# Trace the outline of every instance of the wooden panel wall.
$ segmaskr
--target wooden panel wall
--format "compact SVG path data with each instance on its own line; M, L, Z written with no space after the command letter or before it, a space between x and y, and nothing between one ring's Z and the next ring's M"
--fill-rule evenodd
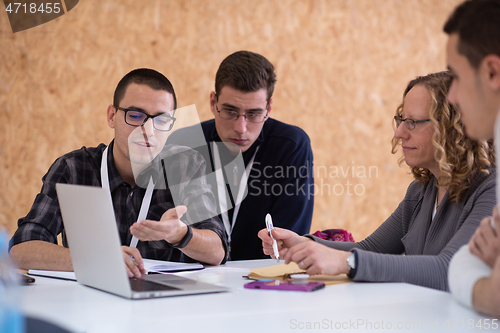
M16 34L12 33L5 12L0 12L0 225L13 233L18 218L26 214L41 186L41 178L57 157L71 150L111 141L113 134L105 122L105 113L117 82L126 72L138 67L150 67L158 70L171 79L178 95L180 107L195 103L202 120L210 119L209 97L219 63L230 53L244 49L263 54L277 67L278 82L275 90L273 117L301 127L310 135L315 156L316 188L317 192L312 231L329 228L345 228L352 232L356 241L366 237L396 208L411 180L407 166L397 166L398 155L391 155L392 118L407 82L416 76L445 69L445 36L441 28L450 12L462 0L376 0L188 0L82 0L73 10L51 22Z

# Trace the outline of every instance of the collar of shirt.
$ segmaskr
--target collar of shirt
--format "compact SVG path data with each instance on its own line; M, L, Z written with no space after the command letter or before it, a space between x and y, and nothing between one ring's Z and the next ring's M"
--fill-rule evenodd
M153 177L153 181L156 183L160 174L160 170L164 170L161 163L161 156L156 157L151 164L137 176L136 182L136 186L143 188L147 188L150 177ZM130 187L130 185L123 180L116 167L114 162L113 153L114 139L109 145L107 160L108 164L108 174L109 178L110 190L112 192L117 188L124 185Z
M153 183L155 184L155 188L158 189L158 187L161 182L159 184L158 182L160 175L160 170L163 170L163 167L161 163L162 159L159 156L154 159L150 165L139 174L136 178L136 186L146 189L151 178L153 179Z
M257 147L261 145L264 142L265 138L265 134L264 134L267 123L267 121L266 121L259 135L253 144L242 154L244 161L245 167L249 162L250 160L253 156ZM212 132L210 136L211 141L221 141L216 129L216 126L214 125Z

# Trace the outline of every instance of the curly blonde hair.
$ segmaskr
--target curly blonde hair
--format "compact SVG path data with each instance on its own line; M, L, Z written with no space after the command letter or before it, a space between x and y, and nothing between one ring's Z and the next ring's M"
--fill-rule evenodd
M396 115L401 117L406 95L414 86L419 85L425 87L430 93L432 100L432 104L429 115L434 131L432 142L436 149L435 158L438 163L440 175L436 182L439 187L448 187L450 202L459 202L464 194L471 185L472 180L478 172L489 174L489 169L495 166L495 157L493 141L474 141L465 135L464 126L460 119L460 114L457 109L448 102L446 97L453 79L449 71L445 71L418 77L408 83L403 95L403 100L396 110ZM428 169L419 167L411 167L411 171L416 181L426 185L433 176ZM392 154L396 153L402 139L392 138ZM405 160L404 156L399 159L400 166Z

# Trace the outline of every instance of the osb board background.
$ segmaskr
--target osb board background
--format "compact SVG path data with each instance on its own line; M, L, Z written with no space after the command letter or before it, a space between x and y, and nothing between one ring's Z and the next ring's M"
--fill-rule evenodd
M165 74L173 83L178 95L179 107L196 104L201 120L210 119L209 94L213 89L215 73L220 62L230 53L244 49L263 54L275 65L278 77L274 98L272 117L302 127L310 136L314 153L317 190L312 229L343 228L352 232L356 241L365 238L391 214L403 197L411 178L405 165L399 167L396 162L401 153L391 155L392 118L407 82L416 76L445 69L445 35L442 31L443 22L460 0L317 0L211 0L172 1L148 0L82 0L73 10L53 21L13 35L2 5L0 17L0 226L13 233L18 218L26 214L41 186L41 178L57 157L71 150L110 142L114 133L107 126L105 115L117 82L126 72L139 67L151 67Z

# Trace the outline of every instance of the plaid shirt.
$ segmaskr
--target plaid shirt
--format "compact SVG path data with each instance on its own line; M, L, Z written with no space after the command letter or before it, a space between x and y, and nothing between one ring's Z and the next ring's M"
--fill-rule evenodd
M168 144L158 158L138 178L133 188L122 179L114 163L113 154L113 142L110 143L107 156L110 189L121 243L128 246L132 238L129 228L137 220L147 183L152 175L156 182L147 218L151 220L159 220L165 211L181 204L186 205L188 210L183 219L194 228L212 230L220 237L227 256L227 241L222 224L216 213L215 200L210 187L205 180L205 161L199 154L192 150ZM67 244L55 187L55 183L62 183L97 186L102 186L100 172L101 160L105 145L101 144L97 147L90 148L84 147L62 156L56 160L42 179L43 183L41 191L36 197L31 209L26 216L18 220L18 227L10 242L10 247L19 243L32 240L40 240L57 244L57 235L62 233L63 245L67 248ZM137 247L144 258L185 262L193 262L194 260L173 247L167 241L139 241Z

